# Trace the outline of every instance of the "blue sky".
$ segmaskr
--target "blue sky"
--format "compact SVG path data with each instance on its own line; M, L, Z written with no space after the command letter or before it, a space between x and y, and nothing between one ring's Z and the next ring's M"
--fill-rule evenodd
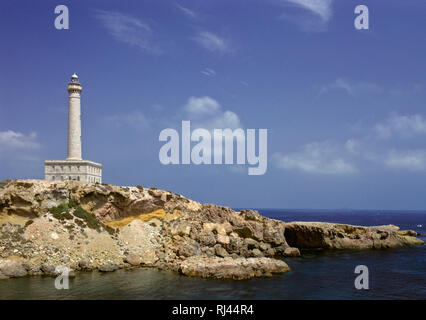
M426 205L426 77L426 25L424 1L281 0L247 1L200 0L176 1L75 1L2 1L0 5L1 64L0 89L0 178L43 178L43 160L48 159L65 159L67 135L67 84L72 73L77 73L83 86L82 104L83 158L104 164L104 182L122 185L152 186L180 193L196 200L236 207L391 209L425 209ZM162 165L157 157L163 142L158 141L160 130L179 127L182 120L192 120L204 125L261 129L268 129L268 170L264 176L249 176L245 167L220 165ZM360 4L368 5L370 30L354 29L354 8ZM69 30L56 30L54 7L63 3L69 7ZM215 111L200 116L191 113L191 102L203 106L215 105Z

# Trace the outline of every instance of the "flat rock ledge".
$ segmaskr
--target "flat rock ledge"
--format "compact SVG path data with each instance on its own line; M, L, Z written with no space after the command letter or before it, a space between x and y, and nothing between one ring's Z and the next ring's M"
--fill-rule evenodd
M409 230L400 231L398 227L393 225L375 226L368 227L322 222L292 222L285 225L285 236L287 243L291 246L303 249L327 249L331 250L338 249L358 250L369 249L383 249L405 247L410 247L425 244L422 240L415 237L419 235L415 231Z
M243 280L255 277L270 276L290 271L289 266L284 261L270 258L235 258L205 257L191 257L182 262L181 265L180 272L185 275L206 278Z

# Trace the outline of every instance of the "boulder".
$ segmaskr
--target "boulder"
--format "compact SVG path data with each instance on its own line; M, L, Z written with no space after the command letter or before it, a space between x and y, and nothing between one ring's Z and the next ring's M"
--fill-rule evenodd
M284 273L290 271L290 269L284 261L268 258L236 258L228 257L224 258L199 256L200 257L192 257L182 262L180 266L180 272L185 275L190 276L196 276L205 278L226 279L233 279L238 280L247 279L255 277L270 276L277 273Z
M0 259L0 278L7 279L5 278L17 277L21 277L27 275L27 271L25 267L24 266L23 262L20 261L15 259Z
M124 262L126 262L133 266L139 266L142 262L142 261L138 254L132 253L125 257Z
M292 257L299 256L301 255L299 249L297 248L291 247L289 247L285 249L283 255L287 257Z
M117 270L118 268L118 266L114 264L104 264L106 265L102 265L98 267L98 270L101 272L112 272Z

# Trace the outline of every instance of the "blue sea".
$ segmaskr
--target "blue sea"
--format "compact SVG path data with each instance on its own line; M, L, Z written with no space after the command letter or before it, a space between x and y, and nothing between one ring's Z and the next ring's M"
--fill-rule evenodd
M148 269L124 270L104 274L93 272L78 273L76 278L70 279L70 288L66 290L55 290L53 278L43 277L30 277L0 281L0 299L227 299L403 299L426 299L426 245L413 248L363 251L306 252L300 257L284 259L293 271L269 278L259 278L241 281L221 280L211 280L187 277L171 272ZM426 212L403 211L301 210L258 209L260 213L271 218L287 221L321 221L360 225L377 225L394 224L403 229L411 229L421 233L426 233ZM366 265L369 271L369 290L357 290L354 285L354 281L357 276L354 272L356 265Z

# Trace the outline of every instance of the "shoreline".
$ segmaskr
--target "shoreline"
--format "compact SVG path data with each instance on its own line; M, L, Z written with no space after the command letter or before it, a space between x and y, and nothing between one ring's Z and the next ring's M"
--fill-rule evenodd
M102 272L109 272L124 268L140 266L174 271L186 275L206 278L239 280L257 277L270 276L291 271L283 258L290 256L299 256L304 249L363 250L413 246L424 244L415 231L402 231L394 225L365 227L334 223L316 222L286 222L265 217L252 210L235 211L230 208L195 202L180 195L154 188L132 187L118 187L114 185L71 182L54 183L41 180L12 180L0 182L0 278L7 278L39 274L56 275L55 266L63 265L75 270L98 270Z

